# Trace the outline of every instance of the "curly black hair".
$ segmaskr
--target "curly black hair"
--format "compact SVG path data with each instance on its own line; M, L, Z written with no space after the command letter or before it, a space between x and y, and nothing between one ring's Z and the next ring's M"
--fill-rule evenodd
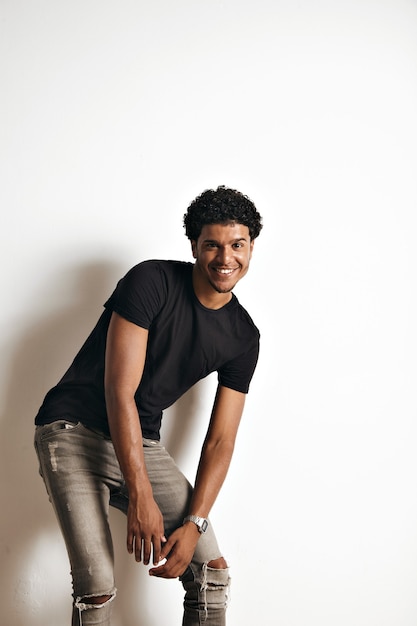
M249 198L238 191L220 185L216 190L210 189L206 190L195 199L190 205L184 215L183 222L186 235L191 241L197 241L203 227L205 224L234 223L242 224L248 227L251 240L254 240L259 234L262 228L262 219L254 204Z

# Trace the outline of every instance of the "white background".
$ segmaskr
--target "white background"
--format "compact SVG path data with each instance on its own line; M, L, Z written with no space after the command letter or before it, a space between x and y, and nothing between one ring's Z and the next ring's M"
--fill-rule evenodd
M1 124L1 283L0 342L1 623L7 626L69 626L71 588L66 553L40 478L32 446L33 418L46 392L60 377L97 318L116 281L135 263L146 258L192 259L181 218L189 202L204 189L226 183L253 198L266 224L256 244L250 272L235 291L262 331L262 352L247 404L230 473L212 515L233 579L229 626L415 626L417 622L417 466L416 443L417 305L416 288L417 2L409 0L176 0L71 0L2 0L0 4ZM151 579L125 552L125 520L113 511L119 593L114 626L177 626L181 618L182 589L178 582ZM209 416L215 380L208 378L165 416L164 439L191 480Z

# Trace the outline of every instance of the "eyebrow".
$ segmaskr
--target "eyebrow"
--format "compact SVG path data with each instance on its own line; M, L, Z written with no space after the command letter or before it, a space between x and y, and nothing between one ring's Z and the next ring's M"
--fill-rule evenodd
M246 242L247 240L248 239L244 237L240 237L232 240L228 243L237 243L242 241ZM205 239L204 238L203 243L219 243L219 241L214 239Z

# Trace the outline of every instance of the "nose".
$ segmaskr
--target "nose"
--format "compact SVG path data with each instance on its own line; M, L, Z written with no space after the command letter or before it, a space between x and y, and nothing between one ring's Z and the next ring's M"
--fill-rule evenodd
M232 251L230 247L229 246L225 246L223 247L219 247L218 250L218 260L222 265L227 266L229 263L232 257Z

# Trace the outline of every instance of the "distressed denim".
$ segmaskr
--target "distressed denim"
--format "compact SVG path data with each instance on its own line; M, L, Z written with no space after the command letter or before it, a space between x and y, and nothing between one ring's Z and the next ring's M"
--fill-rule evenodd
M81 422L75 424L62 419L36 428L35 445L40 465L40 472L61 528L70 560L73 589L73 609L72 626L110 626L113 601L116 595L113 545L108 516L109 504L127 513L128 495L124 480L110 439L83 426ZM180 579L185 589L183 626L224 626L229 584L229 570L209 568L207 564L221 555L210 523L207 532L200 536L192 562ZM187 513L192 487L160 442L143 439L145 460L155 499L163 515L166 535L182 524L182 520ZM109 600L101 604L88 603L88 597L109 596Z

